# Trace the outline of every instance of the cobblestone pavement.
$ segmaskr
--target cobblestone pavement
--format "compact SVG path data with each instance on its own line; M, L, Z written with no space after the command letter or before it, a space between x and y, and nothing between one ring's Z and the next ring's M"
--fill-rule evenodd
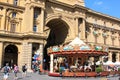
M18 73L18 80L120 80L119 77L120 76L112 77L106 77L108 78L104 77L99 77L93 78L95 77L88 78L84 78L78 77L79 78L71 77L73 78L68 77L70 78L64 77L66 78L56 77L51 77L47 75L42 75L44 74L40 75L37 73L27 73L27 76L23 78L22 75L22 73ZM14 80L14 75L15 74L11 73L10 72L8 80ZM0 73L0 80L2 80L3 76L3 73Z

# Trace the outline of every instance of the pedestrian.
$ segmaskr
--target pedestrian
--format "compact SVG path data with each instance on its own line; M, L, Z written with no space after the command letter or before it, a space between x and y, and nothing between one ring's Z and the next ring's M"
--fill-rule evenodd
M23 71L22 77L25 77L27 73L27 64L24 64L22 67L22 73Z
M10 67L9 68L8 63L5 63L7 64L3 67L4 77L3 75L3 80L7 80L9 75Z
M14 70L13 68L15 76L15 80L17 80L17 74L19 70L18 66L15 64L14 65Z

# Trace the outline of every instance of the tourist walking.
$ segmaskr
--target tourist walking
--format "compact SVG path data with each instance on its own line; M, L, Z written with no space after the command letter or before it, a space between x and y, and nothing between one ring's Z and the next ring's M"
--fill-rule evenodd
M17 80L17 74L19 70L18 66L15 64L14 63L14 67L13 71L14 69L15 78L13 79Z
M26 64L22 66L22 73L23 71L22 77L25 77L27 73L27 64Z
M8 79L10 68L8 65L8 63L6 63L6 65L2 68L4 69L2 69L4 73L3 80L8 80Z

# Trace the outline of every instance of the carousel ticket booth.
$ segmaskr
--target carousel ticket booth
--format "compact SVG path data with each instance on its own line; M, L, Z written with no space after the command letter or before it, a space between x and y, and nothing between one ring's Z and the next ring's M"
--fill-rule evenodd
M66 45L55 46L48 48L48 54L50 57L50 71L49 75L55 74L53 75L56 76L61 76L59 75L66 76L86 76L88 74L89 77L89 74L91 74L91 73L86 73L87 72L92 72L92 74L92 76L96 76L97 74L95 72L95 58L97 57L103 56L107 56L108 54L108 53L103 51L99 49L97 50L93 49L93 47L87 45L81 40L78 39L80 38L75 38L72 42ZM94 59L93 61L88 59L91 57L93 57Z

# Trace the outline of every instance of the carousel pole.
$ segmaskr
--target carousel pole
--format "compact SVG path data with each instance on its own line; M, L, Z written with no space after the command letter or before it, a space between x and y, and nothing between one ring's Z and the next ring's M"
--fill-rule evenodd
M50 73L53 73L53 61L54 55L52 54L50 54Z
M96 59L94 55L94 69L95 67L94 71L96 72Z

